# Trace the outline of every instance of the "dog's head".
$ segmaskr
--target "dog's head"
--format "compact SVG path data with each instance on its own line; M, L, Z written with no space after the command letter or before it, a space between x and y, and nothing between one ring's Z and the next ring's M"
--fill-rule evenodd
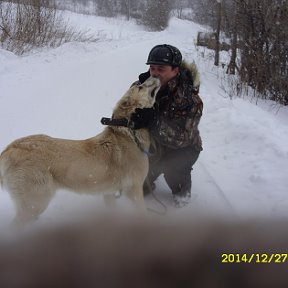
M149 77L143 84L130 86L130 88L124 95L117 104L113 112L113 118L124 118L129 119L131 115L135 110L137 108L150 108L154 105L157 92L160 88L160 80L154 77Z

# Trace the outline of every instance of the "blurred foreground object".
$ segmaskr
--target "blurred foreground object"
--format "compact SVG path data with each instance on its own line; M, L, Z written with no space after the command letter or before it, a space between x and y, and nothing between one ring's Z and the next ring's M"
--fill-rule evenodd
M122 219L115 220L102 218L97 220L79 224L61 225L57 227L38 230L7 238L0 240L0 287L7 288L41 288L106 287L136 288L203 287L212 288L234 287L288 287L288 259L280 263L275 263L274 258L272 263L256 263L256 259L250 263L223 263L222 253L245 255L258 254L288 253L288 244L287 221L254 221L242 223L238 222L202 221L197 220L192 223L168 219L157 221Z

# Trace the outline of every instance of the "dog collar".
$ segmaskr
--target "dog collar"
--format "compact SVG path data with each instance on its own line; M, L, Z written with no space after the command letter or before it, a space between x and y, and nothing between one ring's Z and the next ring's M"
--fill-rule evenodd
M113 119L115 118L109 118L103 117L101 120L101 124L105 125L116 126L128 127L129 123L129 121L125 118Z
M147 149L143 148L136 134L135 129L133 129L133 124L132 126L126 118L113 119L115 118L108 118L104 117L101 119L101 123L104 125L114 126L121 127L125 127L130 128L130 133L131 133L134 140L134 141L139 149L146 155L149 157L151 154Z

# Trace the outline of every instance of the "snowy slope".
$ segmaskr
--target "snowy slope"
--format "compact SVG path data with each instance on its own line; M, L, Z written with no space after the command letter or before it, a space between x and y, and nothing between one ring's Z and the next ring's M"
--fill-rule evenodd
M13 140L26 135L41 133L60 138L81 139L90 137L99 133L103 128L99 121L104 116L110 116L114 105L140 73L147 69L145 62L149 51L156 44L167 43L177 46L187 60L196 62L200 70L202 83L200 93L205 105L200 130L203 140L204 150L194 168L192 193L194 201L187 207L177 210L172 207L171 194L163 179L159 179L156 195L168 208L168 213L189 214L193 211L231 213L241 217L251 216L274 217L288 217L287 167L288 151L287 109L283 108L277 113L277 109L271 109L271 103L261 103L257 106L248 99L239 99L230 100L221 88L223 69L213 67L213 61L207 52L204 58L195 46L196 33L204 28L194 23L173 18L168 28L162 32L148 32L133 23L118 19L108 19L65 12L71 24L89 31L99 37L99 41L94 43L68 43L56 49L42 51L22 57L0 49L0 105L1 109L0 142L0 151ZM41 221L51 222L65 215L80 214L89 208L102 207L102 197L80 196L61 190L42 217ZM14 215L14 209L10 199L5 191L0 191L0 225L8 223ZM162 209L152 197L146 199L148 206Z

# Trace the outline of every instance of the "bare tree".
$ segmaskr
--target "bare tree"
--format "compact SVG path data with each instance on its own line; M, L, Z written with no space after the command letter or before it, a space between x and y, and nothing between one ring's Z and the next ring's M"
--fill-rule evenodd
M148 27L150 30L159 31L164 30L168 25L171 9L171 4L170 0L147 0L147 3L143 14L142 17L141 23Z
M220 38L222 14L222 9L221 0L216 0L217 2L217 23L215 37L216 35L216 40L215 55L214 64L215 66L219 66L219 62L220 46Z
M203 24L203 20L219 33L219 26L222 33L231 39L231 55L230 62L228 66L227 73L235 74L237 70L241 83L250 87L255 90L255 95L264 99L271 99L283 105L288 105L288 41L288 20L287 16L288 10L288 0L221 0L222 9L221 10L222 15L220 18L220 2L218 7L211 5L211 0L204 0L199 3L194 5L195 11L195 15L204 15L201 19ZM215 56L215 66L218 63L217 48ZM208 6L209 2L212 8L212 13ZM236 64L239 58L239 65ZM205 15L205 10L209 16Z
M237 3L236 1L232 3L232 11L228 11L232 14L229 15L233 15L231 20L228 22L232 22L231 25L231 56L229 64L227 69L227 73L235 75L236 73L236 68L238 69L236 62L237 57L238 37L238 13L239 15L238 8L238 1Z

